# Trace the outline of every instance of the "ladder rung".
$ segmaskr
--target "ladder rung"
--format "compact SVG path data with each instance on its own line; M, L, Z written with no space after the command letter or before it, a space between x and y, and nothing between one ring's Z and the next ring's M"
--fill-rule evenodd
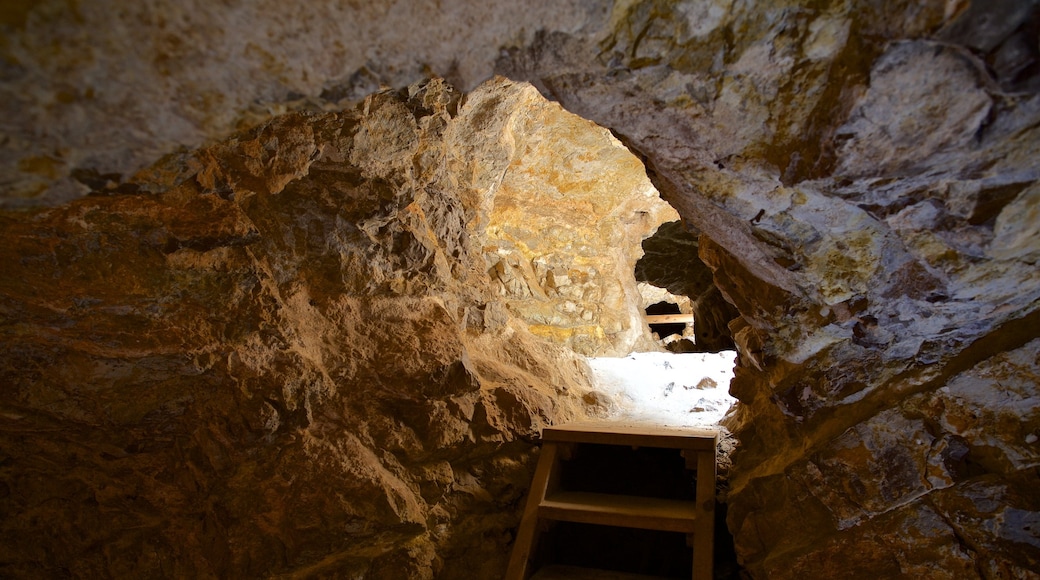
M692 314L673 314L651 315L646 316L647 323L651 325L661 324L684 323L694 323L694 315Z
M694 501L688 501L586 492L564 491L555 493L541 501L539 505L539 516L548 519L563 521L676 532L691 533L695 532L696 509Z
M651 426L640 424L621 424L603 421L589 421L546 427L543 431L543 440L548 441L645 447L686 449L698 451L709 451L714 454L718 436L717 430L690 428L670 428Z

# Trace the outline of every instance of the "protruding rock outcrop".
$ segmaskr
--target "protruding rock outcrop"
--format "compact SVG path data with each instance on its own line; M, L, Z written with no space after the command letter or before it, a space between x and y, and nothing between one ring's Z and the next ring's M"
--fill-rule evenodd
M639 163L604 131L545 101L532 87L498 79L465 98L439 80L370 96L356 112L287 114L214 146L165 159L114 192L102 192L54 209L4 214L0 223L0 343L6 353L0 366L5 395L1 408L0 575L256 577L284 572L374 578L499 577L529 476L532 441L546 422L603 412L606 402L590 388L586 364L571 351L533 335L515 314L493 262L514 255L501 250L504 230L518 244L535 245L499 219L504 205L519 213L535 197L542 212L553 203L600 204L585 208L591 220L585 231L588 264L605 274L632 268L634 250L617 253L608 242L634 245L657 225L640 207L664 207L640 172L605 196L540 191L538 171L561 170L531 142L579 141L598 145L579 160L592 175ZM600 295L596 320L639 318L620 292L612 304ZM557 290L577 254L568 246L554 260ZM573 189L601 187L587 176L567 174ZM617 348L607 331L590 348ZM524 171L525 188L509 173ZM647 330L626 328L629 338Z

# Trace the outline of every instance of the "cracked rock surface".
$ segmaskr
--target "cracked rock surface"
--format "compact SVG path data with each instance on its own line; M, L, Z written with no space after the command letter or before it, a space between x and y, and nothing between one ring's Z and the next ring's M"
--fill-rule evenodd
M539 152L518 144L576 138L601 146L582 160L589 169L639 163L603 130L547 102L529 85L496 78L462 100L461 95L439 79L373 95L357 109L334 113L289 113L209 147L164 159L122 185L54 208L4 213L0 219L0 341L6 354L0 368L5 397L0 409L0 509L0 575L7 577L209 577L297 575L377 578L500 577L533 466L533 444L543 424L606 413L610 398L593 391L585 359L531 331L514 304L502 297L491 258L501 259L493 212L500 190L513 207L534 202L503 186L506 171L538 163ZM606 240L632 240L633 253L655 225L649 215L665 207L642 174L637 196L617 187L585 215L612 220ZM583 344L592 351L610 351L649 332L629 325L623 331L590 333ZM620 295L612 302L600 295L590 329L605 320L638 320L640 312ZM605 272L631 271L635 258L591 249L580 258ZM565 252L548 252L561 272L574 265ZM535 130L515 119L558 117ZM559 191L542 187L540 208ZM565 299L547 297L535 307L565 304ZM597 219L592 219L584 235L595 236Z
M110 555L112 573L189 561L187 572L273 558L282 571L305 559L312 573L342 565L378 577L450 571L453 554L503 551L516 519L491 515L522 496L526 473L487 449L532 435L552 405L582 409L580 379L560 395L571 365L534 365L538 372L494 374L463 354L487 341L495 363L524 367L554 334L523 332L519 314L575 325L555 338L573 347L592 334L574 331L594 309L575 300L552 315L525 301L532 281L565 297L579 277L497 240L508 255L490 264L474 245L471 225L486 175L466 173L446 182L422 154L403 164L394 152L417 151L416 135L450 134L453 99L421 105L378 95L350 133L352 148L319 146L322 127L299 112L264 126L301 125L274 141L258 136L183 153L284 111L339 111L382 83L399 88L431 72L470 92L494 72L530 83L565 109L608 129L644 162L649 180L678 212L719 292L740 314L726 322L740 360L730 390L741 402L728 424L739 444L729 473L728 522L742 566L754 578L848 577L1029 578L1040 566L1038 343L1040 336L1040 172L1040 52L1036 1L838 0L754 3L729 0L518 3L343 3L307 9L268 4L143 2L131 11L101 0L14 2L1 14L2 190L6 207L47 206L94 191L101 194L39 213L5 213L4 334L10 355L8 387L77 427L56 440L51 416L5 411L4 426L36 417L24 458L43 473L70 472L61 498L28 495L6 474L0 501L84 507L48 529L62 539L96 526L96 513L136 514L113 529L158 530L111 537L109 554L142 554L137 564ZM401 364L403 377L439 376L452 387L419 397L404 388L366 413L342 449L376 454L382 468L346 478L372 492L360 505L293 487L295 506L330 501L341 511L291 509L243 518L199 498L228 497L257 479L290 481L297 473L233 471L228 434L280 437L320 423L314 397L332 397L337 371L377 385L392 381L383 364ZM379 359L330 369L320 363L330 342L319 319L334 311L335 327L436 347L412 361ZM263 383L272 365L290 369L296 379L258 387L265 397L235 396L254 423L223 420L195 432L167 425L165 416L197 412L218 384ZM247 525L275 537L297 513L291 527L320 543L358 518L366 541L309 552L305 541L204 552L190 547ZM161 465L193 465L198 484L154 476L178 493L133 488L115 477L92 478L106 462L135 462L135 446L159 445L162 462L127 468L127 473L164 474ZM362 304L310 304L297 288L325 297L344 291L335 273L346 267L366 274L347 284L351 294L408 296L407 308L368 298ZM507 163L501 148L474 149L458 134L451 163ZM469 393L474 405L446 406L428 434L409 435L398 423L437 416L427 405ZM128 410L107 400L112 384L127 385L156 415ZM470 485L478 473L514 473L489 499ZM161 560L143 538L166 534L188 558ZM163 519L166 504L199 512L183 534ZM442 428L472 442L428 456ZM88 425L141 425L113 444ZM402 133L379 119L417 108L414 127ZM310 452L327 441L313 434L269 461ZM71 369L89 368L88 390L69 389ZM20 512L9 536L20 542L34 514ZM291 304L302 317L286 323L267 305ZM430 187L401 199L403 176ZM105 551L63 540L52 545L95 552L101 570ZM380 250L336 257L353 240ZM240 355L209 355L214 335ZM140 356L141 365L100 364L99 359ZM350 193L351 204L337 204L329 182ZM470 391L474 375L504 386ZM449 519L419 521L443 503ZM213 401L213 419L238 408ZM188 178L208 194L174 187ZM234 299L210 311L215 294ZM369 445L376 431L394 444Z

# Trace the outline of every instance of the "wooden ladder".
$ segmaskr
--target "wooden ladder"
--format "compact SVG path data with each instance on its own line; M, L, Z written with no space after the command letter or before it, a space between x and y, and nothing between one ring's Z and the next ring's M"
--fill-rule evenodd
M536 548L541 522L560 521L685 533L693 550L693 580L711 580L713 573L715 481L717 431L702 429L669 429L644 425L603 422L565 424L544 429L542 436L542 449L507 571L506 580L528 580L531 557ZM680 450L687 470L696 470L696 488L694 501L564 490L560 486L560 465L575 444L588 444L675 449Z

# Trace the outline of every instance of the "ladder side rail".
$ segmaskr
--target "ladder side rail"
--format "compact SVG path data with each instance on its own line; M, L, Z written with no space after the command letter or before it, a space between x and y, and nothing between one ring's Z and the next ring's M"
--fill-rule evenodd
M539 507L549 490L554 487L557 479L559 456L556 442L545 441L542 446L537 466L514 544L507 570L506 580L526 580L530 558L535 547L537 532Z
M715 449L709 451L702 451L697 453L696 508L695 530L693 540L693 580L711 580L713 576L714 533L716 483L716 458Z

